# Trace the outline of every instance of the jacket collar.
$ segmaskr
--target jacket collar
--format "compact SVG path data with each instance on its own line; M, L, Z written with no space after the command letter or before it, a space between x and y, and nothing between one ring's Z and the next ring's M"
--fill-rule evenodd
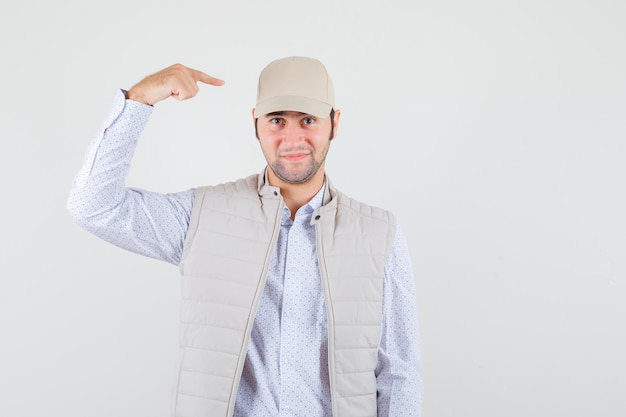
M276 198L280 196L280 187L270 186L268 175L268 168L266 165L257 178L257 186L259 195L263 197L272 197ZM323 206L329 205L336 206L337 191L334 187L328 176L325 173L325 187L323 201Z

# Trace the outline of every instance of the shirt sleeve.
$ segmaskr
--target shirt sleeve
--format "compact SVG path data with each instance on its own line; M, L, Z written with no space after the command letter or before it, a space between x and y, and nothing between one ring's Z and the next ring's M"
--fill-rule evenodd
M383 317L377 367L376 371L378 396L378 417L417 417L421 416L423 385L421 371L421 358L415 283L407 243L402 230L398 227L393 247L385 268L385 275L383 299Z
M124 249L150 257L166 261L175 265L179 264L194 198L195 190L191 189L180 193L162 194L125 186L125 181L138 140L152 112L153 107L127 99L121 89L116 95L111 111L89 146L82 165L73 182L67 204L67 209L74 220L82 227L100 238Z

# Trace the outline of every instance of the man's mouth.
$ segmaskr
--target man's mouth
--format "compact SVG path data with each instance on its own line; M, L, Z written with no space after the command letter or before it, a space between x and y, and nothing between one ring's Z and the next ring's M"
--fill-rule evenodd
M283 158L289 161L294 162L300 161L308 156L308 153L289 153L281 156Z

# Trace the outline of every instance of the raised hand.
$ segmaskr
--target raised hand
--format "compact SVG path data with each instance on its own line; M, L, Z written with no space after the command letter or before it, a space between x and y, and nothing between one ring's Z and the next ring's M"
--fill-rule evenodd
M198 93L199 89L198 82L216 86L220 86L224 84L223 80L213 77L203 72L190 68L180 64L173 65L146 77L136 84L128 91L127 98L136 101L151 105L170 97L180 100L185 100L193 97Z

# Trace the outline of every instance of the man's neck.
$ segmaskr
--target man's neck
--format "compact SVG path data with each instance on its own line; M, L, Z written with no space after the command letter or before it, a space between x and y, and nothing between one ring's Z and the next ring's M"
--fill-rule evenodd
M291 213L291 219L293 220L298 209L308 203L320 190L324 183L324 173L322 169L310 180L305 183L297 184L286 183L275 176L271 170L268 171L268 177L270 185L279 187L284 201Z

